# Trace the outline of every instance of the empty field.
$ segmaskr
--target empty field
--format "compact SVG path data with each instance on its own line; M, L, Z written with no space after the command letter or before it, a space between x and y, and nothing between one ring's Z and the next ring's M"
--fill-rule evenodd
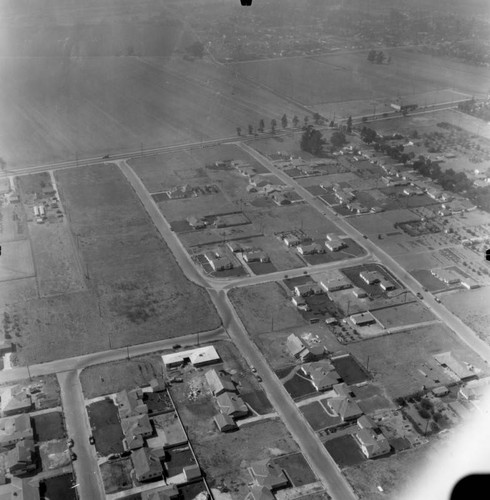
M123 442L124 437L119 420L117 408L111 399L108 398L98 401L87 406L87 410L93 435L95 439L95 445L98 453L103 456L107 456L116 453L120 453L124 451Z
M31 252L31 246L29 240L17 240L17 241L2 242L2 253L0 261L0 281L9 281L34 276L35 273L33 260Z
M56 173L57 182L73 235L78 244L77 250L86 278L88 290L24 302L11 305L8 312L19 315L23 322L17 355L20 362L38 362L176 336L217 327L219 319L206 292L187 280L120 171L115 165L96 166L62 171ZM192 311L186 306L193 303Z
M276 330L280 330L297 326L304 325L304 321L301 315L296 308L291 302L285 291L276 283L265 283L265 284L236 288L231 291L229 295L231 300L248 332L253 335Z

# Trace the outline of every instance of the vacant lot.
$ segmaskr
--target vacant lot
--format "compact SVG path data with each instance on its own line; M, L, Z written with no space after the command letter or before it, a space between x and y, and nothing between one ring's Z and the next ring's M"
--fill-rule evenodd
M333 416L329 414L326 410L325 405L317 401L316 401L307 405L301 406L301 411L304 415L306 419L313 429L313 430L318 431L330 427L337 425L342 422L340 416Z
M130 474L133 467L132 462L130 458L126 458L115 461L107 462L101 465L100 469L104 486L105 493L109 494L128 489L132 487L133 485Z
M398 327L437 320L436 318L427 308L417 301L376 310L372 313L378 321L386 328Z
M212 436L195 436L192 442L201 467L207 472L211 487L225 486L237 493L236 498L243 498L248 490L247 484L252 480L247 468L255 461L277 457L297 451L297 446L281 422L277 420L268 420L241 427L239 431L227 434L222 432Z
M108 398L91 404L87 408L88 413L93 435L95 439L95 445L98 453L103 456L107 456L111 454L120 453L124 451L123 443L122 442L124 437L119 420L117 408L111 399Z
M64 426L62 413L58 412L50 412L32 416L33 426L35 430L36 440L39 441L48 441L56 439L61 439L66 437L66 432Z
M167 247L159 236L118 168L112 165L90 167L58 172L57 179L63 203L67 211L89 287L87 291L35 300L28 304L18 304L12 312L17 314L27 323L22 332L19 357L21 362L37 362L143 342L195 332L199 329L212 329L220 323L206 292L186 280ZM192 314L181 314L190 300L193 304Z
M265 284L236 288L231 291L229 296L248 332L253 335L274 330L280 330L297 326L303 325L304 321L301 315L296 308L291 302L284 289L276 283L265 283Z
M342 378L345 383L349 385L357 384L366 380L370 377L367 371L351 354L347 356L343 356L331 359L335 369Z
M357 357L362 365L367 366L373 382L385 388L388 397L394 398L411 394L420 390L423 384L429 389L433 387L450 381L441 369L436 366L432 356L442 352L451 351L456 359L470 363L486 372L483 360L476 354L459 341L453 332L440 323L399 333L353 343L348 345L348 350Z
M163 372L163 364L161 356L154 355L126 360L127 359L92 366L84 369L81 373L80 378L85 398L89 399L104 395L118 392L124 389L130 390L134 388L148 386L150 382L153 378L161 379Z
M483 287L475 290L466 290L458 291L445 295L441 295L441 299L448 309L459 317L483 339L490 344L490 334L489 330L490 320L490 311L488 305L489 291L488 287Z
M34 276L35 273L33 260L31 252L31 248L29 240L17 240L17 241L2 242L2 258L0 262L0 281L7 281L20 279Z

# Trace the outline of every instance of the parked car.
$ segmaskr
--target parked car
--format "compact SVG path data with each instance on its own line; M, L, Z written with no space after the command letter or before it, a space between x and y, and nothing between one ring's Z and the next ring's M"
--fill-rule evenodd
M67 440L67 444L69 448L72 448L74 445L74 440L71 438Z
M423 299L423 295L419 292L416 293L418 294L416 294L419 299Z
M260 375L257 375L256 377L258 381L258 382L262 382L262 379Z
M255 367L253 366L251 366L251 369L252 373L256 373L257 371Z
M95 444L95 440L93 436L91 435L89 438L89 442L92 446L93 445Z
M72 461L73 461L77 460L77 456L73 451L70 455L71 462Z

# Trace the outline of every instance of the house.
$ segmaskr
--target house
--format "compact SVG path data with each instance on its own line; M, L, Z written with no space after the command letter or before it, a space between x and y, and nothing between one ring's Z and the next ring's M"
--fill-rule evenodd
M323 279L320 283L324 290L329 292L333 292L351 288L353 286L349 279L345 277L341 277L336 279L330 280Z
M335 317L331 316L326 316L325 318L325 322L327 325L331 325L338 324L338 320Z
M265 486L261 486L255 485L251 487L249 494L245 498L245 500L274 500L275 498L272 492Z
M134 450L144 446L144 439L150 437L154 432L147 414L141 414L121 419L120 423L122 431L124 435L123 444L125 450Z
M148 448L144 447L131 452L131 460L133 464L134 474L137 481L142 482L158 478L162 478L163 472L162 466L158 457L154 456Z
M328 406L340 416L343 422L350 421L358 418L362 415L362 411L357 404L357 403L350 398L345 396L331 397L327 401Z
M248 407L239 396L226 392L216 398L218 406L220 410L223 414L228 415L234 418L238 418L246 416L248 413Z
M323 345L318 345L310 346L302 339L298 335L294 334L290 334L287 339L287 347L291 355L303 362L310 361L318 359L324 355L325 351Z
M469 400L474 400L479 398L487 393L489 389L490 385L490 376L485 378L476 380L472 380L460 388L459 393L464 399Z
M238 428L235 422L232 417L228 416L230 415L220 413L214 416L213 419L217 427L220 431L221 432L229 432L234 430Z
M197 480L201 478L201 471L199 465L195 464L193 465L185 466L183 469L184 478L187 483Z
M219 271L233 269L234 265L232 261L229 257L225 256L221 256L213 258L210 258L206 255L208 261L213 271Z
M448 394L449 393L449 389L445 386L439 386L441 387L437 387L432 390L433 395L437 397L442 397Z
M352 291L353 294L358 298L365 298L367 297L367 293L364 289L357 287L355 287Z
M287 195L281 192L276 192L272 194L272 198L275 203L280 206L286 205L290 205L291 204L291 200L287 197Z
M5 447L10 446L24 439L33 439L33 429L31 425L30 416L26 414L17 415L0 419L0 447Z
M14 448L8 451L6 459L6 467L12 476L17 476L25 474L36 469L36 464L34 458L34 451L35 447L33 439L24 439L24 440L17 442Z
M446 368L452 372L456 376L458 380L465 381L473 379L477 377L475 373L466 367L454 358L451 352L445 352L433 356L436 361L444 368Z
M245 253L243 257L246 262L270 262L270 259L266 252L259 250L254 250L256 251L252 251Z
M348 397L355 397L354 394L346 383L343 382L338 384L334 385L333 389L336 396L341 397L343 396Z
M18 194L14 193L12 193L9 198L9 203L12 204L16 204L20 203L20 197Z
M33 406L31 396L19 385L15 385L0 389L0 408L2 417L10 416L24 412L29 412Z
M303 297L307 296L312 295L315 293L315 289L314 291L315 284L313 283L305 283L307 284L298 285L294 287L294 294L299 297Z
M194 229L201 229L206 227L207 223L204 218L199 218L195 216L189 216L187 219L188 224Z
M208 346L172 353L173 354L162 355L163 362L167 368L171 368L179 366L189 361L193 366L198 367L214 363L220 362L221 360L214 346Z
M264 486L272 491L288 486L289 482L283 470L277 464L273 464L268 458L263 460L252 463L249 470L253 480L257 486Z
M383 279L383 277L379 272L375 271L362 271L359 275L361 279L367 283L369 285L375 284L379 282Z
M230 250L234 253L241 252L243 251L242 246L240 243L233 241L231 242L227 242L227 245Z
M187 436L177 415L175 412L171 412L153 417L153 423L159 439L159 441L164 449L166 449L182 445L188 442Z
M374 324L376 323L376 319L374 317L371 312L367 311L362 313L356 314L350 316L350 319L354 325L359 326L365 326L369 325Z
M308 305L302 296L293 296L291 300L294 305L299 308L301 307L303 308Z
M381 278L379 285L383 290L388 291L394 290L396 287L394 283L389 280L383 278L382 280Z
M301 244L301 239L297 236L293 234L289 234L283 237L283 242L287 245L285 246L292 247L297 246Z
M235 386L231 378L228 374L213 369L206 372L205 377L213 395L218 396L225 392L236 392Z
M454 271L450 269L437 268L435 269L431 269L431 274L437 278L441 281L447 284L457 284L461 282L461 277Z
M175 484L171 484L167 485L161 486L147 490L140 491L141 500L173 500L179 498L179 490Z
M143 401L143 394L142 389L139 388L128 391L129 390L123 390L116 394L116 402L119 414L121 420L130 417L146 414L148 413L148 407Z
M39 482L30 478L21 478L13 476L7 484L4 480L0 485L0 499L5 500L40 500Z
M244 165L237 168L237 169L239 173L249 178L254 177L256 174L257 173L255 168L247 165Z
M328 241L327 242L326 240L325 245L330 251L335 252L340 250L346 247L347 246L342 240L338 239L333 239Z
M342 379L336 371L330 361L326 360L303 364L301 370L305 375L309 376L313 384L317 391L324 391L332 389L334 385L338 384Z
M313 243L309 244L302 244L298 246L297 247L298 252L303 255L310 255L320 253L325 253L325 250L320 244L316 243Z
M374 458L378 456L384 455L389 453L391 449L389 442L378 428L378 432L373 428L364 428L353 434L360 447L364 455L368 458Z
M479 287L480 286L478 282L472 278L470 277L466 277L468 278L463 278L461 281L461 283L465 288L470 289L474 289Z

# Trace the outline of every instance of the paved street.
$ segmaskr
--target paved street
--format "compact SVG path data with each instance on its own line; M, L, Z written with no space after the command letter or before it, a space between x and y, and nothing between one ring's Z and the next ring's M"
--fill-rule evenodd
M102 480L97 462L95 447L89 444L90 426L87 413L85 407L84 399L78 373L75 369L70 371L59 373L57 376L61 392L62 404L64 409L65 423L68 436L73 439L75 444L72 450L77 455L77 459L73 463L74 470L78 487L79 497L83 500L87 499L94 500L105 500L105 495Z

